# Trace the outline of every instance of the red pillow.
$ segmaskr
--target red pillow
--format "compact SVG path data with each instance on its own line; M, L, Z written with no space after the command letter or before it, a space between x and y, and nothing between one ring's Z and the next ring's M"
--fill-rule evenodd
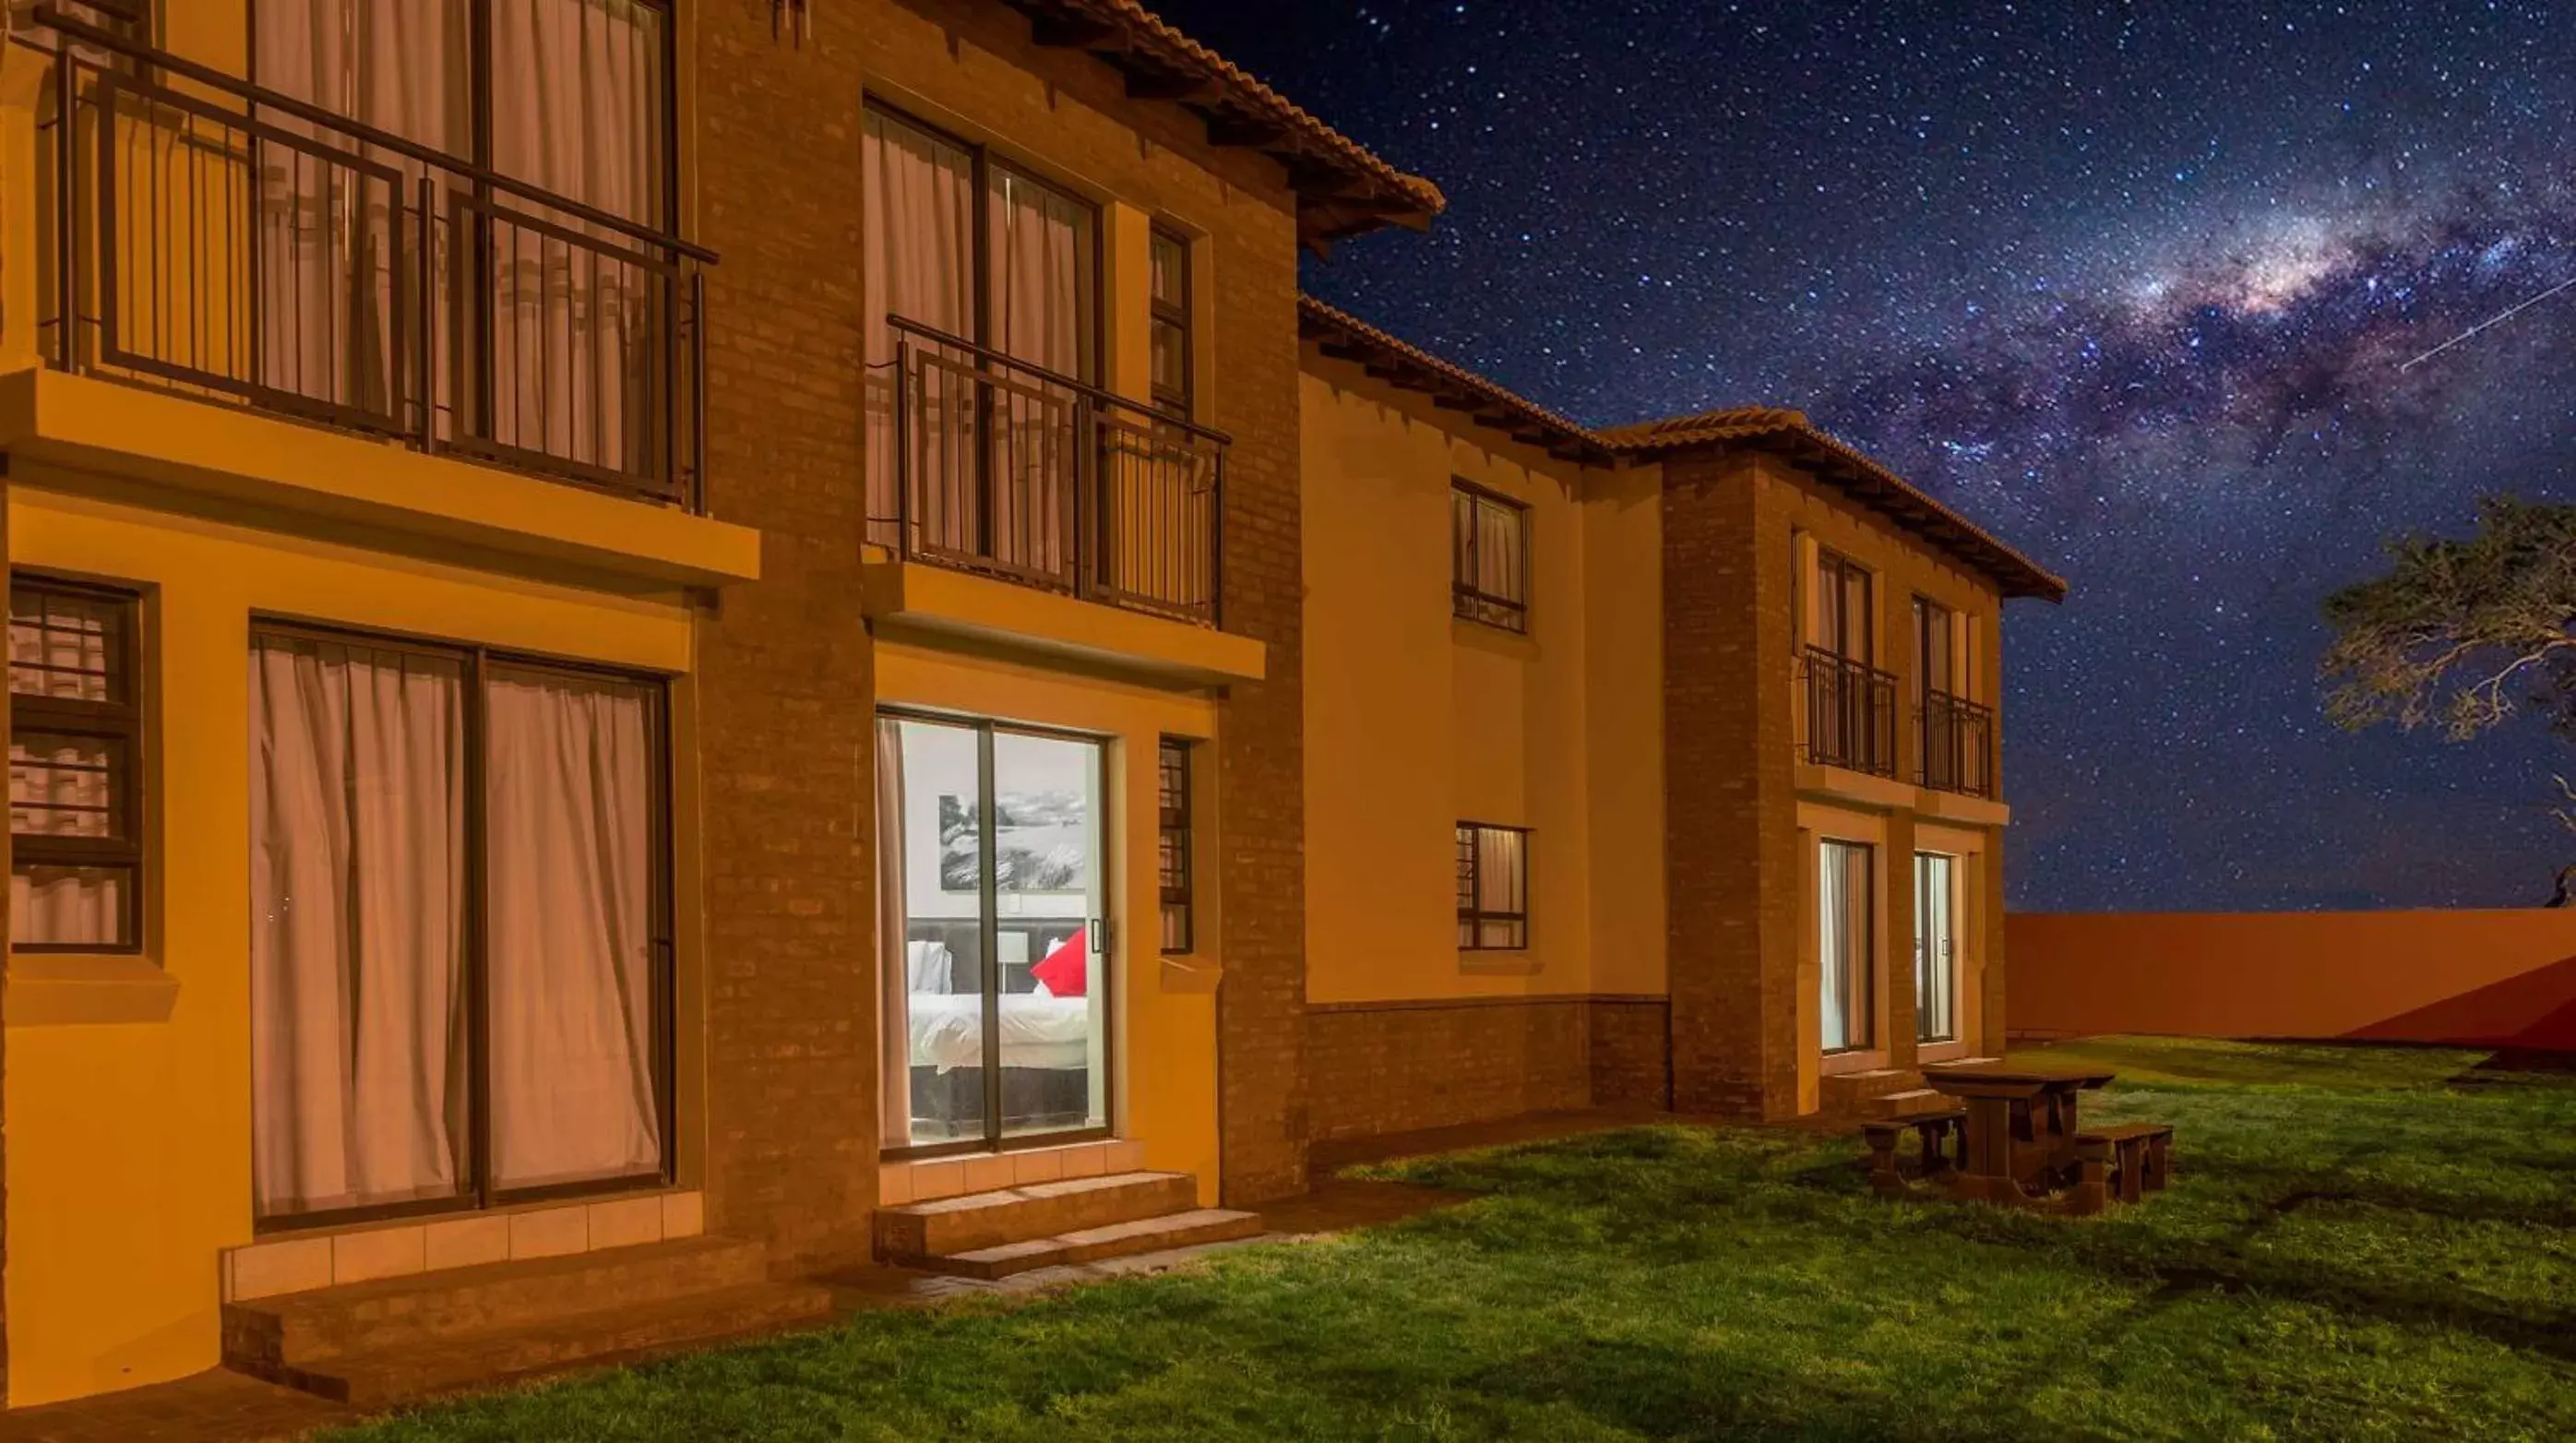
M1058 997L1081 997L1086 995L1087 975L1087 926L1079 929L1054 947L1031 970L1032 979L1046 986L1051 995Z

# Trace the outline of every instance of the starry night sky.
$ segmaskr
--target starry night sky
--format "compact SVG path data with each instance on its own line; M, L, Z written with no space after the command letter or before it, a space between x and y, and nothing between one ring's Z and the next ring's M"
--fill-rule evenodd
M1800 408L2073 581L2069 603L2007 609L2005 727L2011 905L2029 909L2255 909L2536 904L2576 845L2546 813L2551 773L2576 764L2536 720L2463 744L2427 732L2344 735L2322 716L2320 598L2377 568L2382 536L2406 529L2461 533L2482 491L2576 498L2576 290L2401 374L2400 363L2481 319L2576 275L2576 17L2542 4L2320 4L1615 0L1446 3L1166 0L1162 14L1396 164L1436 180L1452 202L1430 236L1383 232L1306 267L1310 291L1550 406L1596 424L1757 401Z

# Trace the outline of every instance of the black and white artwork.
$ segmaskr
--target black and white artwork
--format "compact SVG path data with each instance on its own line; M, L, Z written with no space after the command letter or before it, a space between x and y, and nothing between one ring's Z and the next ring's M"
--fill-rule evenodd
M1084 890L1089 876L1088 822L1085 798L1078 791L999 792L995 798L996 887L1003 892L1064 892ZM951 794L939 796L940 884L942 891L971 893L980 889L980 818L974 801Z

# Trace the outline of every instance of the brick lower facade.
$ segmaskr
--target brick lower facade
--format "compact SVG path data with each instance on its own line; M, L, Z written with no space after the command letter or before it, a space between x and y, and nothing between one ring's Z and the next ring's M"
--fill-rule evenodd
M1798 972L1794 937L1802 880L1797 853L1790 714L1791 554L1784 527L1767 526L1755 470L1741 458L1700 456L1667 461L1662 507L1667 919L1674 1107L1693 1114L1781 1117L1796 1112ZM1759 544L1777 530L1779 545Z
M706 140L697 170L700 235L724 260L707 273L707 507L718 518L761 528L764 578L729 592L703 618L695 689L702 828L705 1187L710 1230L764 1240L781 1272L866 1259L877 1172L873 898L871 839L873 708L870 641L857 603L862 526L858 187L813 184L815 155L854 152L864 71L843 27L864 25L864 11L824 11L816 41L797 51L773 42L766 6L699 6L696 109Z
M1666 1004L1658 997L1567 996L1321 1004L1308 1007L1306 1047L1314 1142L1487 1122L1531 1113L1598 1107L1662 1109L1667 1105Z

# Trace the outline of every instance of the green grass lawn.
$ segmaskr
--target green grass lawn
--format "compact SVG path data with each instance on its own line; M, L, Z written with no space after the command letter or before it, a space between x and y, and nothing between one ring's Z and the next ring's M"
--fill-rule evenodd
M2115 1040L2068 1047L2123 1074L2090 1117L2163 1119L2178 1124L2177 1183L2162 1197L2085 1222L2039 1218L1976 1206L1884 1204L1868 1193L1855 1140L1790 1130L1652 1127L1386 1166L1371 1173L1478 1193L1467 1205L1332 1241L1240 1249L1197 1269L1023 1299L873 1313L830 1331L455 1403L333 1435L337 1440L1084 1439L2170 1438L2373 1439L2576 1437L2576 1076L2478 1071L2476 1052Z

